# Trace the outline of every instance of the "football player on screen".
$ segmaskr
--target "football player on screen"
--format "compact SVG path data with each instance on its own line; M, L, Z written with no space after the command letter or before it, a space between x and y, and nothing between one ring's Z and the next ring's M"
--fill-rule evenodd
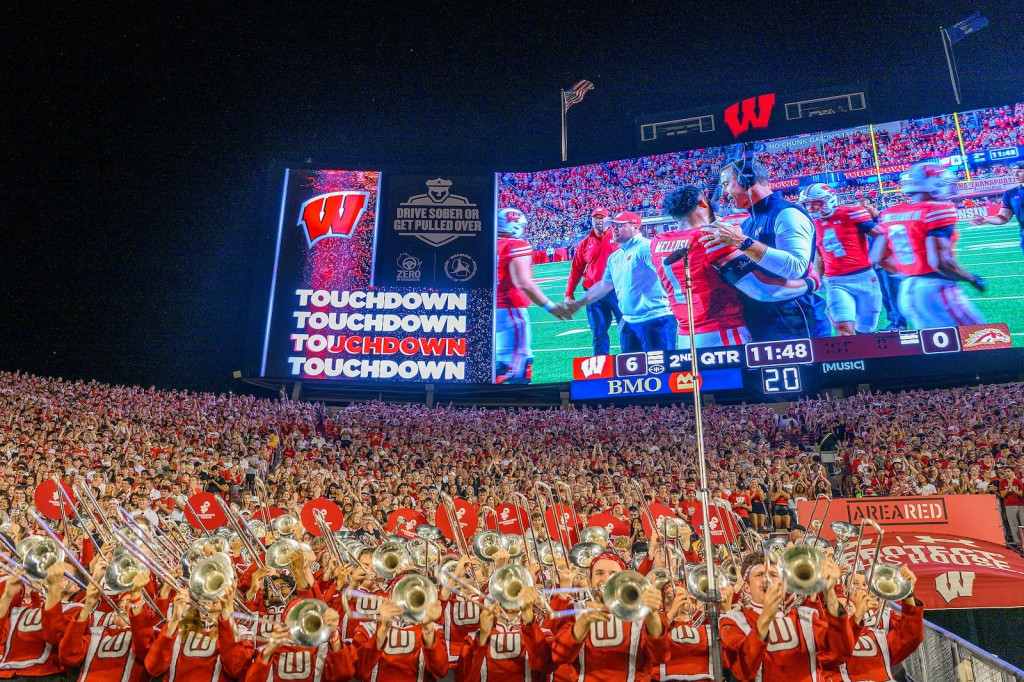
M816 183L804 188L799 200L814 222L817 248L815 258L816 271L822 276L827 312L839 335L853 335L857 333L874 333L882 305L882 296L878 280L869 257L869 245L867 237L878 237L882 233L864 206L841 206L836 191L828 184Z
M495 319L495 383L530 383L532 371L532 357L531 328L528 307L532 301L560 319L569 317L563 307L549 300L532 278L532 246L523 238L528 221L522 212L514 208L503 208L497 212L497 283Z
M954 256L953 250L957 237L955 226L958 218L956 210L948 200L955 195L956 175L951 171L933 163L917 163L901 179L901 190L911 201L893 206L879 214L877 221L885 238L874 241L870 251L871 261L906 276L899 293L899 307L917 329L985 323L984 318L956 282L966 282L982 293L987 285L982 278L963 269Z
M752 261L734 247L723 245L707 248L700 242L703 227L712 222L711 203L706 195L692 184L670 191L663 200L663 210L677 222L673 228L656 235L651 242L652 259L678 325L677 348L690 349L688 314L686 298L684 253L688 254L692 287L696 348L735 345L749 342L751 337L745 322L740 292L758 301L783 301L800 296L819 287L813 275L803 279L787 280L770 276L757 270Z

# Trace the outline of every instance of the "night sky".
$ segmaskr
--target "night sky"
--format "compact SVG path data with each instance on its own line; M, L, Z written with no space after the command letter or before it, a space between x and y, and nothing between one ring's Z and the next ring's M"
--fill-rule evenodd
M587 77L597 86L570 114L570 163L637 156L634 120L638 115L728 102L766 92L794 93L841 83L865 83L876 122L955 109L938 31L980 9L992 25L955 46L967 109L1022 100L1024 80L1020 66L1024 21L1022 3L991 0L912 3L803 3L803 10L793 3L622 2L611 3L473 3L473 10L447 3L275 3L184 3L140 10L67 10L64 3L22 3L0 16L4 186L0 227L0 368L48 375L205 390L245 390L230 374L246 365L247 344L266 307L271 263L260 260L273 233L281 178L270 174L271 165L312 159L319 168L529 170L559 165L559 89Z

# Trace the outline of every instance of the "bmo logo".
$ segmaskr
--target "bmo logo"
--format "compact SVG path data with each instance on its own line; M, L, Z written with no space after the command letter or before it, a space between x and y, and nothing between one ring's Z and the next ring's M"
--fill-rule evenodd
M628 395L651 394L660 393L663 383L659 377L651 376L646 377L639 377L635 379L616 379L608 381L608 395Z

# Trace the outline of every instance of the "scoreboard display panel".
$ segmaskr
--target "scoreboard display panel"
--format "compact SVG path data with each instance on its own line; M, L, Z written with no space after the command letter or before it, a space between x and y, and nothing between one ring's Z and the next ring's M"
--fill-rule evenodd
M570 396L575 400L611 399L638 396L692 393L695 387L704 392L742 392L751 396L788 398L815 393L823 388L866 383L896 377L973 375L977 369L1004 367L1008 370L1024 371L1024 352L1011 348L1008 326L998 323L859 335L749 343L742 346L697 349L697 372L693 367L691 351L653 352L575 358ZM991 351L1001 351L1010 355L998 356Z

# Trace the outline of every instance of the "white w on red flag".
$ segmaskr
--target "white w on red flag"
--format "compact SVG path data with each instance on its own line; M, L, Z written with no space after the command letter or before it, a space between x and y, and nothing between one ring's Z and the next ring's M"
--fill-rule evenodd
M582 79L570 88L562 91L563 107L566 111L573 105L582 101L587 93L595 87L593 83L586 79Z

